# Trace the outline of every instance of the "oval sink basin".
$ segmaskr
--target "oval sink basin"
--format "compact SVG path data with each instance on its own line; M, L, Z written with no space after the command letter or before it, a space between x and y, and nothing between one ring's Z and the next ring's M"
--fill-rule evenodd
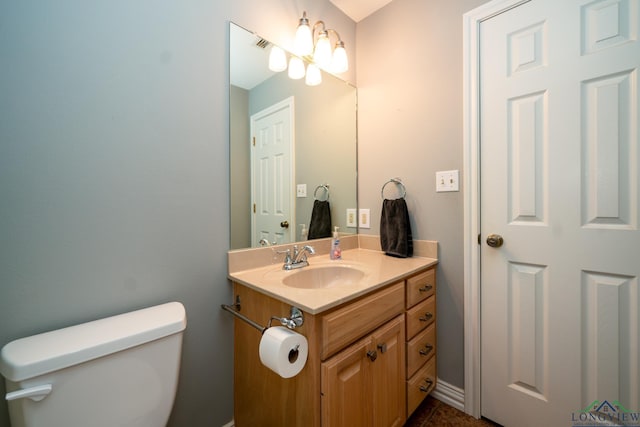
M351 266L341 265L329 265L331 266L307 267L292 273L283 279L283 283L287 286L307 289L328 288L336 286L341 286L350 285L356 283L364 277L365 273L361 270Z

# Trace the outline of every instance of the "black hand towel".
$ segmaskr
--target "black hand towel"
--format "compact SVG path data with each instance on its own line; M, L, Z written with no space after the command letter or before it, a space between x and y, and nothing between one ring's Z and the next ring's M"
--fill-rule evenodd
M315 200L314 202L308 233L308 239L314 239L332 237L330 206L328 201Z
M380 237L382 250L387 255L404 258L413 256L413 247L410 223L408 211L405 199L400 198L392 200L385 199L383 203L380 227Z

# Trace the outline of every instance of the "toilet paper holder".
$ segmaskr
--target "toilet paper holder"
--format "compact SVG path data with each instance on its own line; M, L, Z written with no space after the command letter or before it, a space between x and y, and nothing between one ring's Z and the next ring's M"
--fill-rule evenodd
M221 304L221 308L231 313L235 316L239 318L258 330L262 333L267 329L271 327L274 320L279 321L281 325L293 330L294 329L303 325L304 323L304 318L303 313L299 308L292 306L290 309L290 313L289 317L280 317L272 315L266 327L264 327L240 313L241 308L240 297L236 295L236 301L233 306L225 304Z

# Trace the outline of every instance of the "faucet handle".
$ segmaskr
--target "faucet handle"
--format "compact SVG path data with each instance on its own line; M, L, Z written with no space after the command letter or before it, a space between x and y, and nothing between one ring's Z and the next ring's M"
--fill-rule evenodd
M291 254L291 250L289 249L285 249L287 250L277 251L276 252L276 253L281 254L285 254L284 261L285 264L291 264L292 260Z

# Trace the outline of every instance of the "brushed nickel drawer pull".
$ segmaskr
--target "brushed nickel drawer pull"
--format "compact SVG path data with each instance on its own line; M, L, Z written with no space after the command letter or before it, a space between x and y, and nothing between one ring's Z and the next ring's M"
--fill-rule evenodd
M430 291L433 287L432 285L427 285L423 287L421 287L419 288L419 292L426 292Z
M419 320L423 322L429 321L433 316L434 315L430 312L426 312L425 315L420 317Z
M374 350L368 350L366 354L369 359L373 362L377 359L377 352Z
M380 351L380 352L384 354L387 350L387 346L386 343L382 343L384 344L378 344L377 347Z
M422 355L426 355L430 353L433 349L433 345L429 344L426 344L424 348L419 351L420 354Z

